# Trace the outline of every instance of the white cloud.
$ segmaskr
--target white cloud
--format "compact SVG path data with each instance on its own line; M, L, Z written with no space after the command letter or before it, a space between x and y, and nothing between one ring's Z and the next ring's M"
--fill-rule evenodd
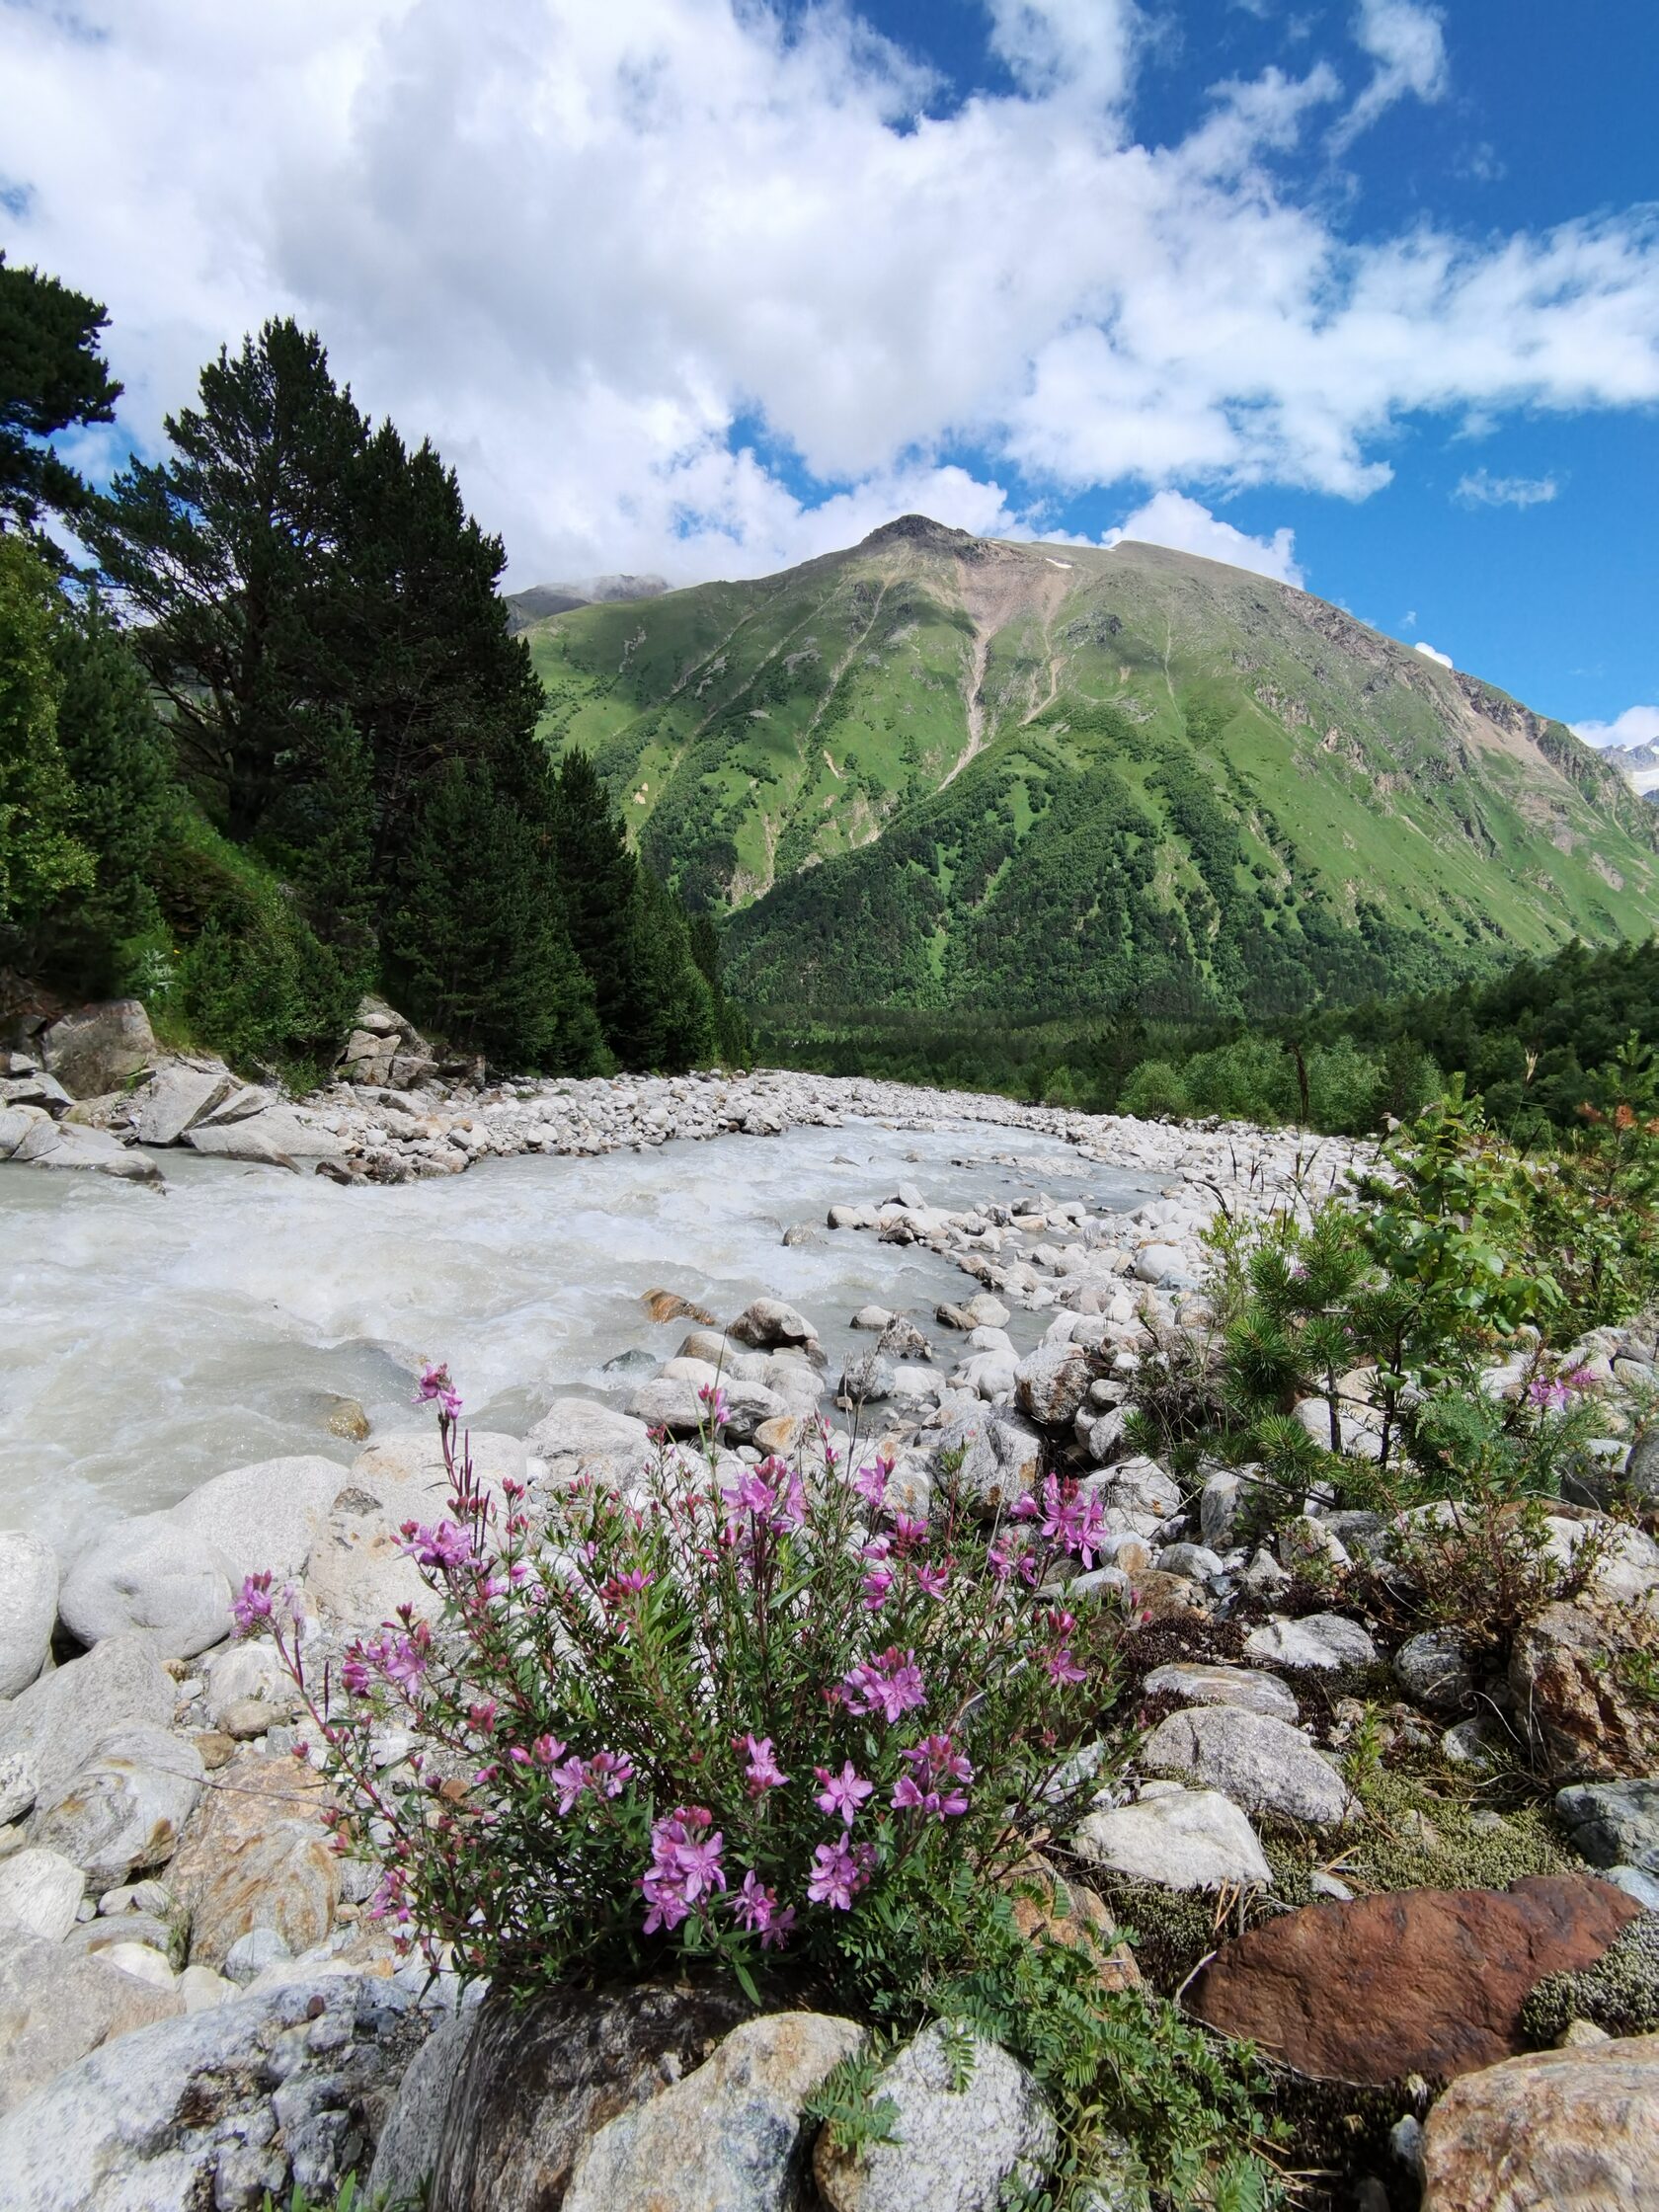
M1511 411L1632 407L1659 401L1659 223L1631 212L1473 243L1430 224L1358 246L1281 184L1276 160L1338 97L1330 63L1219 88L1185 139L1137 144L1130 106L1142 19L1128 0L991 0L992 27L1016 89L930 115L926 75L838 5L778 17L758 0L502 0L485 39L466 0L265 0L259 10L178 0L15 0L0 9L0 78L7 86L6 173L32 194L3 242L108 301L129 432L155 440L162 413L189 401L199 362L271 312L292 311L320 329L362 403L438 441L481 517L508 538L515 580L657 568L674 577L756 572L815 551L903 504L1007 533L1053 498L1119 482L1130 498L1279 483L1357 499L1388 480L1391 434L1418 410L1492 421ZM1382 80L1426 99L1443 80L1434 15L1401 0L1372 0L1359 24ZM734 423L764 424L754 452L732 451Z
M1104 532L1100 542L1108 548L1127 539L1161 545L1257 573L1300 589L1304 575L1294 556L1294 531L1282 526L1269 540L1246 535L1196 501L1177 492L1164 489L1132 514L1117 528Z
M1327 140L1333 152L1340 153L1388 109L1407 96L1432 104L1444 99L1451 82L1445 46L1443 12L1437 7L1418 4L1418 0L1361 0L1352 31L1356 41L1375 63L1374 76Z
M1407 610L1402 617L1402 627L1406 629L1416 628L1417 622L1417 611L1413 608Z
M1414 645L1413 650L1427 659L1449 670L1453 669L1455 665L1452 657L1440 651L1426 642L1419 641Z
M1452 495L1464 504L1472 506L1512 507L1522 509L1553 502L1560 488L1554 476L1533 479L1517 476L1495 476L1483 468L1462 476Z
M1659 744L1659 706L1635 705L1624 710L1611 722L1590 720L1571 725L1576 735L1598 749L1611 747L1623 748Z

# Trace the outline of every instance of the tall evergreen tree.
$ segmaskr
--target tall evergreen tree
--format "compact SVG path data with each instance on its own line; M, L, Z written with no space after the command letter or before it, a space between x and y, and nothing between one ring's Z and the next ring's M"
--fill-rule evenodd
M0 251L0 524L35 533L42 514L54 510L77 518L87 496L80 478L52 452L47 440L67 428L111 422L122 386L112 377L99 350L108 317L100 304L32 268L9 267Z
M608 1045L628 1065L638 1020L638 972L645 957L642 943L645 921L639 863L628 845L625 829L585 750L574 748L563 756L555 777L554 809L562 890L572 943L592 985L596 1010Z
M17 537L0 535L0 931L28 932L63 892L91 887L93 858L72 832L74 791L58 742L57 718L61 684L53 662L55 590L40 560Z

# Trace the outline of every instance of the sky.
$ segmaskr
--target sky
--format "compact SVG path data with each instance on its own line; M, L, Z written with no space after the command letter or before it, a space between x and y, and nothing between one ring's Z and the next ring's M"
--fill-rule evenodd
M677 583L766 573L849 542L906 510L993 536L1157 540L1291 581L1606 742L1659 737L1659 9L1644 0L0 0L0 245L108 303L108 356L127 390L115 428L85 435L73 457L102 479L133 451L155 458L205 358L274 313L315 326L361 405L437 443L509 554L511 586L653 570Z

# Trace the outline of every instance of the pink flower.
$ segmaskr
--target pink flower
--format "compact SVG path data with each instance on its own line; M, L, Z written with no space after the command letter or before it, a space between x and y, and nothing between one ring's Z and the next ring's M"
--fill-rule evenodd
M861 1467L851 1480L855 1491L873 1509L879 1510L883 1503L892 1469L891 1462L878 1457L871 1464Z
M894 1518L893 1524L894 1541L901 1550L908 1549L925 1541L928 1534L928 1524L925 1518L914 1518L901 1511Z
M727 1886L722 1864L723 1837L719 1832L708 1834L713 1819L705 1807L680 1807L651 1825L652 1863L639 1883L650 1909L645 1922L645 1934L673 1929L688 1916L699 1898Z
M777 1905L776 1891L762 1884L751 1868L746 1874L740 1890L731 1897L731 1908L739 1926L749 1933L760 1933L763 1937L772 1927Z
M271 1620L274 1608L272 1593L273 1575L270 1571L245 1576L240 1592L232 1601L234 1631L239 1637L255 1633Z
M467 1715L470 1725L480 1733L488 1733L493 1730L500 1707L495 1699L487 1698L468 1704ZM543 1737L542 1742L552 1741Z
M1090 1567L1102 1545L1104 1511L1094 1494L1080 1492L1074 1480L1062 1481L1051 1473L1043 1479L1040 1499L1027 1494L1014 1509L1014 1518L1040 1520L1041 1534Z
M936 1564L920 1564L914 1569L916 1583L926 1595L936 1600L944 1597L948 1588L950 1565L949 1561Z
M778 1766L770 1738L757 1738L751 1733L734 1739L734 1749L747 1749L749 1762L745 1774L746 1785L750 1796L757 1798L769 1790L785 1785L789 1778Z
M587 1785L597 1794L609 1799L617 1797L633 1777L632 1761L624 1754L601 1751L587 1762Z
M1013 1569L1014 1557L1011 1538L1005 1532L997 1537L988 1550L987 1559L993 1575L999 1584L1005 1584Z
M563 1742L550 1734L543 1734L535 1739L531 1748L535 1763L550 1771L556 1762L563 1758L567 1748Z
M561 1764L549 1766L548 1778L559 1792L558 1814L562 1817L568 1816L588 1785L588 1778L585 1764L580 1758L570 1757Z
M941 1818L963 1814L969 1809L965 1789L940 1784L969 1783L973 1778L973 1766L965 1755L955 1751L949 1734L928 1736L900 1755L912 1771L897 1781L890 1801L896 1810L917 1810L928 1816Z
M849 1912L853 1894L858 1886L859 1867L843 1842L817 1846L808 1884L808 1896L815 1903L826 1903L838 1910Z
M862 1579L863 1603L865 1609L872 1611L880 1610L890 1594L896 1578L892 1569L881 1564L868 1570Z
M850 1828L863 1801L873 1794L874 1785L858 1776L851 1762L846 1761L839 1777L831 1776L827 1768L815 1767L814 1774L821 1786L813 1800L827 1813L839 1812L843 1825Z
M706 1411L711 1428L718 1431L726 1425L730 1417L730 1405L723 1387L717 1384L699 1386L698 1395Z
M409 1692L417 1689L427 1670L431 1647L431 1630L423 1623L410 1634L401 1634L382 1646L381 1670L387 1679Z
M925 1688L912 1650L900 1654L896 1646L891 1646L883 1654L850 1670L839 1685L848 1709L857 1714L881 1712L889 1724L899 1719L903 1713L925 1703Z
M404 1523L401 1533L405 1540L402 1547L420 1565L447 1572L469 1564L474 1556L473 1533L452 1520L444 1520L431 1527L412 1522Z
M784 1947L794 1927L796 1916L794 1907L790 1906L779 1910L774 1908L769 1924L761 1933L761 1949Z
M424 1371L416 1394L416 1403L436 1403L441 1421L451 1422L458 1418L463 1402L454 1388L445 1364L434 1365L429 1364Z

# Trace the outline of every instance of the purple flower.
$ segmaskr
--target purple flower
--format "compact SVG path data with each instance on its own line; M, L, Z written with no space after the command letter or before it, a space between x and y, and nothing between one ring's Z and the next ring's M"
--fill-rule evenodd
M601 1750L587 1763L587 1784L596 1794L611 1800L618 1796L633 1777L632 1762L626 1755Z
M926 1693L913 1651L908 1650L902 1655L894 1645L874 1660L862 1663L842 1678L840 1690L849 1710L860 1715L880 1711L889 1724L899 1719L903 1713L925 1703Z
M1068 1640L1076 1627L1075 1618L1067 1612L1051 1608L1041 1618L1041 1624L1055 1640L1043 1655L1043 1662L1052 1681L1059 1685L1079 1684L1087 1679L1086 1671L1075 1661Z
M1043 1481L1040 1498L1027 1494L1014 1508L1014 1518L1040 1520L1041 1534L1089 1567L1102 1546L1104 1512L1096 1496L1080 1492L1074 1480L1062 1481L1051 1473Z
M845 1761L840 1776L834 1777L824 1767L815 1767L814 1775L821 1786L813 1800L827 1813L839 1812L844 1826L850 1828L863 1801L873 1794L874 1785L858 1776L851 1762Z
M708 1833L713 1819L705 1807L682 1807L653 1823L651 1830L652 1863L639 1882L650 1909L645 1922L645 1934L677 1927L688 1916L699 1898L727 1886L721 1860L724 1837L718 1832Z
M234 1631L239 1637L255 1633L271 1620L274 1607L272 1594L273 1574L269 1571L245 1576L240 1592L232 1601Z
M867 1571L862 1580L863 1604L867 1610L876 1611L881 1609L892 1590L895 1580L894 1570L884 1565L878 1565Z
M731 1897L731 1908L739 1926L747 1932L764 1935L772 1926L777 1904L776 1891L762 1884L751 1868L746 1873L741 1888Z
M748 1750L748 1763L745 1774L746 1785L750 1796L757 1798L769 1790L785 1785L789 1779L777 1763L770 1738L757 1738L751 1733L734 1739L733 1748Z
M549 1764L548 1778L559 1792L559 1817L567 1817L589 1784L585 1761L573 1756L556 1765Z
M473 1533L452 1520L445 1520L430 1527L412 1521L402 1525L403 1550L415 1558L419 1565L447 1572L469 1564L474 1556Z
M918 1810L929 1816L941 1818L963 1814L968 1810L968 1799L964 1788L940 1785L972 1782L974 1767L965 1755L956 1751L948 1734L928 1736L900 1755L912 1770L897 1781L891 1801L895 1810Z
M856 1493L873 1509L879 1510L883 1503L892 1469L892 1462L879 1457L872 1463L860 1468L851 1481Z
M467 1717L473 1728L481 1733L492 1732L499 1710L498 1701L490 1698L468 1704ZM552 1741L544 1737L543 1742Z
M453 1386L446 1364L428 1365L423 1372L416 1394L416 1403L434 1403L437 1405L441 1421L451 1422L457 1419L462 1407L462 1400Z
M716 1431L723 1429L730 1417L729 1402L723 1387L717 1384L699 1386L698 1395L706 1411L710 1426Z
M920 1564L914 1570L916 1583L926 1595L936 1600L944 1597L948 1588L950 1565L949 1561L936 1564Z
M556 1762L563 1758L567 1748L563 1742L550 1734L543 1734L535 1739L531 1748L535 1763L550 1771Z
M925 1541L928 1534L928 1524L925 1518L916 1518L900 1511L893 1519L894 1540L901 1550L908 1549Z
M1560 1410L1566 1408L1574 1393L1567 1380L1561 1378L1550 1382L1539 1377L1529 1386L1527 1394L1530 1404L1540 1410Z
M812 1902L827 1903L836 1910L849 1911L853 1896L867 1885L875 1855L866 1847L854 1852L843 1840L817 1847L809 1874L808 1895Z
M382 1648L381 1669L387 1680L397 1684L407 1692L417 1689L428 1668L431 1643L430 1629L423 1623L411 1634L400 1634Z

